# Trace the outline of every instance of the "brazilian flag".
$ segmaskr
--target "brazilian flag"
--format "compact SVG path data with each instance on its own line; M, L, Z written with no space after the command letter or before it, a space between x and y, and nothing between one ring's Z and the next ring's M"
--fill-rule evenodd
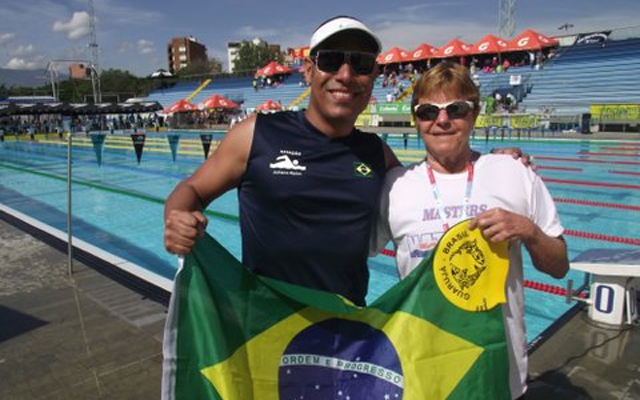
M433 256L426 260L411 274L366 308L355 306L340 296L254 275L212 238L207 235L198 242L178 273L168 315L164 344L163 399L276 400L325 400L329 399L364 400L511 399L508 381L508 359L501 306L481 313L465 311L445 299L436 284L432 267Z

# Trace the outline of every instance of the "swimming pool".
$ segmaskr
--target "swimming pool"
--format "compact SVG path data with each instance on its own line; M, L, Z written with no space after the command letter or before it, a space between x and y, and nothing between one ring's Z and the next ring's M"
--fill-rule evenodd
M73 216L74 236L167 279L172 279L177 264L175 257L166 253L163 247L163 202L175 185L195 170L205 157L198 133L172 132L181 134L179 152L174 163L165 134L148 134L139 165L129 136L108 135L102 163L99 167L89 137L74 137L73 160ZM638 183L640 159L640 144L633 142L607 141L566 141L558 140L486 141L482 139L471 142L474 148L483 152L494 146L517 146L535 156L540 174L546 182L556 202L564 225L571 259L590 248L629 249L640 245L638 235L640 188ZM36 141L8 141L0 143L0 203L62 231L66 231L66 143L53 138ZM237 257L241 254L237 216L237 198L234 190L212 203L208 210L210 221L208 231ZM526 290L526 314L529 339L533 340L572 305L565 304L563 297L538 290ZM387 256L380 255L370 260L371 280L368 301L375 299L397 280L393 259ZM389 136L388 141L404 163L418 161L424 156L416 134L411 134L405 151L403 137ZM582 273L572 272L564 280L558 281L534 271L528 258L525 262L525 277L529 282L565 286L568 278L582 282ZM215 131L214 141L225 133Z

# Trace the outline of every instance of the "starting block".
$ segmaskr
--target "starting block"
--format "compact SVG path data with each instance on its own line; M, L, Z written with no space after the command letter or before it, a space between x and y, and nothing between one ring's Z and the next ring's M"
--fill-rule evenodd
M586 301L589 305L589 317L595 321L609 324L618 325L625 323L631 324L638 319L637 294L637 286L640 275L640 250L591 249L581 254L572 261L570 266L572 270L582 271L591 275L590 298Z

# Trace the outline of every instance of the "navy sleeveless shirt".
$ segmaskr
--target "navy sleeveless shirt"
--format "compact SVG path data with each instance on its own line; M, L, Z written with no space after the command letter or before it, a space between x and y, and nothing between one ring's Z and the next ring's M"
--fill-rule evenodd
M331 139L313 126L306 118L304 112L282 112L258 116L246 171L238 189L242 243L243 264L258 274L308 287L337 293L360 305L364 305L368 286L369 275L367 261L371 229L377 214L379 197L386 170L382 142L377 136L356 130L346 137Z

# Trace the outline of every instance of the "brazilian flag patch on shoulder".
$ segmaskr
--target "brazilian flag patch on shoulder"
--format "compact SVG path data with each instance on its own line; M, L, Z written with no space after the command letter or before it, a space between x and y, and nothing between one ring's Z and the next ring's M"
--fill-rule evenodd
M373 177L373 169L367 164L363 162L355 162L353 163L354 167L354 175L358 177L371 178Z

